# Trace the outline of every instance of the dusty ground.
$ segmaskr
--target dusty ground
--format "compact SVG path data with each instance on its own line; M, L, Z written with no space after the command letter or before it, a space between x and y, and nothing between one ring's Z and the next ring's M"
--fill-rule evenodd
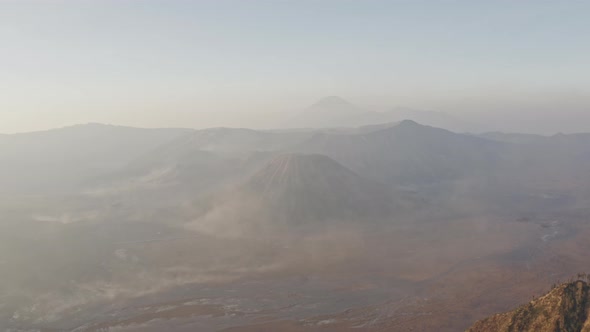
M509 309L547 291L552 283L586 270L590 263L588 255L590 228L583 220L496 220L483 218L478 220L462 220L425 224L415 227L374 234L372 238L354 239L347 250L358 251L354 256L329 250L331 242L323 243L323 247L311 239L307 245L323 248L335 260L329 261L312 256L314 251L302 256L293 253L298 248L289 248L292 256L282 256L292 265L213 285L197 284L178 289L165 296L144 297L118 306L95 321L79 327L79 331L95 331L108 328L112 331L156 331L164 329L178 331L229 331L233 332L268 331L462 331L480 318ZM157 244L150 244L151 250L158 251Z

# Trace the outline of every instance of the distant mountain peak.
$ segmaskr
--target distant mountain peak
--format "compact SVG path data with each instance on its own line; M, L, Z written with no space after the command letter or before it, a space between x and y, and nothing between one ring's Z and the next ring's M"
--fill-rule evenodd
M319 128L342 127L346 127L356 123L358 118L367 113L357 106L337 96L329 96L321 99L307 108L302 112L291 119L288 124L288 127L295 128Z
M412 120L406 119L401 121L398 124L399 127L413 127L424 126Z
M265 168L255 175L255 181L266 187L285 183L305 181L317 181L336 172L341 175L343 173L353 175L352 171L349 170L332 159L324 155L316 154L302 154L292 153L290 154L282 154L275 157L269 161Z
M310 222L332 220L356 220L360 218L370 219L376 216L388 215L392 209L389 193L380 186L362 178L349 169L327 156L316 154L284 154L275 157L264 167L250 179L246 186L249 197L261 197L268 205L269 211L273 211L276 218L295 223L306 221Z

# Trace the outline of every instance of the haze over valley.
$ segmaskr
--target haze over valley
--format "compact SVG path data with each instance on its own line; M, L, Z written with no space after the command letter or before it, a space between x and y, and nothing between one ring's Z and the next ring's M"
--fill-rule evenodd
M496 331L589 332L590 168L590 44L583 38L590 34L590 3L579 1L493 1L199 0L54 0L0 0L0 332L145 332L176 331L271 332L412 331L417 332Z
M413 328L420 330L457 331L498 308L509 308L548 285L585 268L584 240L590 195L585 175L590 163L590 134L543 136L492 133L462 134L406 120L362 127L263 131L237 128L187 129L142 129L94 124L2 137L2 239L3 292L2 319L3 329L96 330L107 328L121 330L224 330L253 330L287 328L299 330L360 328L366 330Z

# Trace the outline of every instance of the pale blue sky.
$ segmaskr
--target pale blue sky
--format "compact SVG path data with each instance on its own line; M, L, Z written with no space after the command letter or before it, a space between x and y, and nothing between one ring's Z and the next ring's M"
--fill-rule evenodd
M142 126L169 126L202 127L218 125L266 125L270 120L264 118L267 114L297 110L326 95L339 95L357 103L380 107L402 105L464 114L470 112L496 112L520 109L530 112L548 112L560 108L589 111L590 79L590 1L543 0L431 1L312 0L273 1L249 0L160 0L0 0L0 133L48 128L83 122L104 122Z

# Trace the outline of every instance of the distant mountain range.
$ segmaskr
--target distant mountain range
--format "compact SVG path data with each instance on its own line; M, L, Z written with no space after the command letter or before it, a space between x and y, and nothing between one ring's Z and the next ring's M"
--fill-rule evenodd
M43 193L49 191L55 193L76 190L85 181L93 177L112 172L122 167L141 154L146 153L171 140L191 130L185 129L145 129L97 124L86 124L45 131L0 136L0 192Z
M37 275L43 275L43 293L71 287L71 280L132 285L140 281L151 287L152 279L137 279L141 273L150 273L185 285L194 281L195 268L213 276L230 265L232 278L240 276L243 267L280 272L284 258L292 257L294 264L316 258L337 256L346 266L350 257L369 247L367 261L397 255L385 271L423 264L415 252L426 248L429 265L439 257L436 251L452 244L463 234L485 237L491 231L498 241L517 232L534 231L529 241L545 243L550 236L570 236L567 229L556 229L563 215L583 219L590 212L590 134L544 136L500 133L464 134L405 120L357 127L257 130L239 128L181 129L142 129L92 124L27 134L0 136L0 192L2 199L4 256L1 261L9 272L26 265L26 275L10 274L4 284L17 284L28 290L38 283ZM585 302L588 285L576 284L555 289L549 296L517 312L499 316L476 324L471 331L533 331L558 324L560 331L581 331L561 324L572 317L572 322L586 322L569 306L556 308L557 303ZM18 306L1 314L0 322L34 322L27 326L41 326L34 314L14 321ZM398 237L390 253L370 241L384 229L383 241ZM318 106L340 108L344 102L333 98ZM468 245L453 247L451 257L475 247ZM74 310L67 326L78 326L78 311ZM36 293L22 297L36 309ZM441 271L455 269L452 262L443 262ZM522 248L516 246L510 254L520 257ZM302 247L301 255L290 252L294 245ZM486 261L472 256L465 264ZM404 243L405 236L424 236ZM445 239L431 246L429 241L439 241L438 231ZM88 298L95 302L97 293L88 293ZM386 264L376 260L377 271ZM349 240L355 244L342 252ZM225 252L227 261L221 261L219 254ZM527 253L542 247L526 247ZM53 297L45 306L53 309ZM252 254L242 260L244 250ZM493 221L479 222L492 215Z
M396 122L404 120L412 120L422 124L447 129L456 132L471 132L478 133L490 130L482 125L467 122L445 113L441 112L420 110L402 107L393 108L384 112L369 111L351 103L338 96L330 96L322 99L312 105L292 118L287 122L282 124L282 128L326 128L349 127L356 127Z
M511 206L516 210L526 210L534 206L542 210L556 205L581 205L583 201L571 199L567 192L586 195L585 173L590 166L590 134L581 134L546 136L516 134L488 133L479 135L455 133L444 129L423 125L411 120L395 123L384 123L353 128L262 131L236 128L217 128L201 130L173 129L142 129L92 124L27 134L0 136L0 175L3 185L1 191L7 193L42 193L47 191L69 193L84 191L119 193L123 190L139 192L147 188L170 199L211 193L223 188L240 186L255 174L278 163L265 164L281 155L291 155L289 164L314 167L310 160L320 163L319 169L327 174L301 173L312 178L328 178L331 173L343 173L342 168L365 180L377 183L398 195L414 195L417 200L477 199L479 204ZM340 108L345 102L335 97L323 102L318 106ZM327 162L316 155L321 155L332 161L334 170L327 170ZM323 183L317 180L309 180L310 184Z
M498 154L503 147L502 143L473 136L453 133L449 131L419 124L411 120L405 120L397 124L383 128L375 127L373 131L365 131L353 134L339 134L319 133L300 145L298 149L305 152L324 154L329 156L361 174L384 183L393 183L401 185L437 182L481 172L496 163Z

